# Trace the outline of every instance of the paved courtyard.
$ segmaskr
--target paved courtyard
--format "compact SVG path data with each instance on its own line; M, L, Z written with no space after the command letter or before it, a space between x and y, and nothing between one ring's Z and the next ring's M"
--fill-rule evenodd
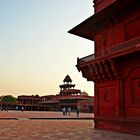
M63 117L62 113L60 112L14 112L0 112L0 140L139 140L140 136L131 135L127 134L117 133L107 131L97 130L94 129L94 123L92 119L91 120L87 119L83 120L81 119L82 117L85 118L91 117L91 114L81 113L81 117L81 118L78 119L72 120L74 119L59 119L55 120L49 119L35 119L35 117L39 118L43 117L44 118L59 117L57 118ZM15 117L16 117L20 118L16 120L15 119L9 120L4 119L5 116L6 118L6 113L8 117L16 115ZM75 114L71 113L71 117L74 118ZM27 118L32 118L34 115L34 120L31 120Z

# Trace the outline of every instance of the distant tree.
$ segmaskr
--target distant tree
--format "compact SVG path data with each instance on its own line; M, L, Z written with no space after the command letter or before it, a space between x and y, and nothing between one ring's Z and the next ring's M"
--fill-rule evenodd
M0 101L1 103L2 96L0 96Z
M3 96L1 99L1 102L9 102L16 103L17 102L16 98L11 95L5 95L7 96Z

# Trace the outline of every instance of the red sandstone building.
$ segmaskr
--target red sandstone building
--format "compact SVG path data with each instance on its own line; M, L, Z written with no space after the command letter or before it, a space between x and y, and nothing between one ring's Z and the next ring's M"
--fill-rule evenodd
M95 42L95 54L79 59L78 57L77 66L78 70L82 72L83 77L87 78L88 81L94 81L95 85L95 128L111 130L118 131L140 135L140 2L137 0L94 0L95 14L90 17L69 31L71 33L90 40Z
M66 107L66 108L70 107L72 111L74 111L78 108L76 107L80 107L80 111L83 112L93 112L93 98L94 100L93 96L89 96L86 92L80 92L82 91L78 89L74 89L75 85L76 84L72 84L72 81L69 75L67 75L63 81L64 82L63 84L58 87L60 87L60 91L59 94L55 95L53 95L41 96L41 97L37 95L33 96L34 95L30 96L21 95L23 96L18 96L17 101L18 99L18 104L19 108L25 107L24 108L24 110L28 110L39 111L37 110L44 111L48 110L53 111L58 111L62 110L62 108Z
M20 95L22 96L18 96L17 101L18 102L17 105L19 110L21 110L22 106L24 109L24 110L31 111L44 111L48 109L44 106L39 103L42 101L42 100L39 95L30 95L32 96L24 95Z

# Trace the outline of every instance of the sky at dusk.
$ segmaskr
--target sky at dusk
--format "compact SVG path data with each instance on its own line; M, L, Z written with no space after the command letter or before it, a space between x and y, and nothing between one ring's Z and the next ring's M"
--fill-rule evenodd
M14 96L23 95L35 95L37 94L41 96L44 95L57 94L59 91L59 85L63 83L63 80L68 73L73 81L72 83L75 84L77 89L81 89L81 91L86 91L90 95L94 95L93 88L93 82L87 82L87 81L77 69L75 66L77 62L77 57L84 57L93 53L94 49L94 45L92 41L69 34L68 31L89 17L93 14L93 5L92 0L0 0L0 95L5 95L10 94Z

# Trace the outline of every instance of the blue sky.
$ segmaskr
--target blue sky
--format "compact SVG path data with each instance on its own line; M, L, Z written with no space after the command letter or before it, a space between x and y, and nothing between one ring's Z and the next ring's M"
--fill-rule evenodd
M36 94L42 95L53 94L57 94L59 91L59 83L60 85L67 74L68 74L72 77L73 82L77 86L74 88L80 89L89 93L89 95L93 95L93 82L87 82L78 71L75 66L77 62L77 57L83 57L91 54L94 50L94 46L93 42L67 33L69 30L93 14L93 5L92 0L26 0L0 0L0 67L0 95L11 94L17 96L23 94L29 95Z

